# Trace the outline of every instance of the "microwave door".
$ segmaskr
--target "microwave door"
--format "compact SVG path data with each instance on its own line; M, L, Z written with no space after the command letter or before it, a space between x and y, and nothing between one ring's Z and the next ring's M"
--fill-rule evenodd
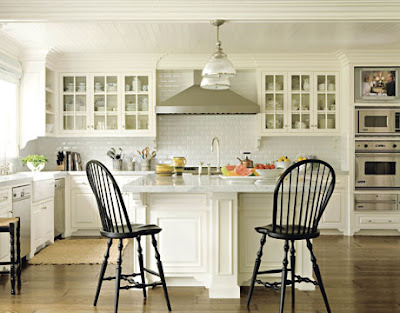
M356 187L370 187L378 188L382 187L387 188L400 188L400 177L399 173L400 167L400 155L385 153L365 153L363 154L356 154Z
M395 123L394 114L385 110L379 111L371 111L368 110L364 111L359 111L359 133L390 133L394 132L394 125Z

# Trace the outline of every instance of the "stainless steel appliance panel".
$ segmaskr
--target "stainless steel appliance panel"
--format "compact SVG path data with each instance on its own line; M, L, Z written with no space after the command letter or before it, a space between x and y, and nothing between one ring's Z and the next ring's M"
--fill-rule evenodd
M398 196L394 194L370 194L366 195L362 194L355 194L355 211L391 211L398 210Z
M64 233L65 231L65 178L55 179L55 189L54 212L54 236L56 237Z
M30 185L25 185L23 186L15 187L12 191L13 195L12 210L12 217L20 217L20 233L21 253L21 257L25 257L30 253L31 241L31 192Z
M394 133L400 131L398 124L396 128L396 116L400 116L400 112L397 108L397 110L385 108L378 109L357 109L357 121L358 119L357 128L357 133L363 134L368 133L377 133L386 134Z

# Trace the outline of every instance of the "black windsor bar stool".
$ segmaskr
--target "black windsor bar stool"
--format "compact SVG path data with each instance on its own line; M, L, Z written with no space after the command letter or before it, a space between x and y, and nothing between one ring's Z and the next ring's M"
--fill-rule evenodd
M2 274L10 274L11 290L11 294L15 296L15 276L17 276L17 286L19 291L21 288L21 266L22 264L20 254L20 217L12 217L8 218L0 218L0 233L10 233L10 261L0 262L0 265L10 265L10 270L0 272ZM16 257L15 254L15 249L16 251Z
M273 205L273 217L272 224L254 228L261 235L260 246L256 259L246 306L250 305L255 283L261 284L266 287L281 290L280 313L284 312L284 306L286 286L291 284L292 298L292 307L295 307L295 283L306 282L319 286L326 306L327 312L331 312L318 265L313 250L311 239L316 238L320 235L318 228L318 224L326 207L334 189L336 180L333 168L326 162L319 160L304 160L291 166L282 174L275 187ZM274 270L259 271L264 245L266 241L266 236L276 239L285 240L284 251L283 268ZM310 252L313 269L317 280L311 280L295 274L295 268L296 258L294 245L296 240L306 240L307 246ZM257 275L282 273L281 282L268 283L257 279ZM290 256L290 268L288 268L288 258L289 242L291 243ZM291 272L291 279L288 279L288 272Z
M119 187L110 171L99 161L92 160L87 163L86 171L89 182L96 199L102 224L102 229L99 233L104 237L108 238L107 248L102 265L95 297L93 305L96 306L100 292L103 280L116 280L114 313L118 312L119 290L137 288L142 289L144 298L146 298L146 287L162 285L167 305L169 312L171 308L160 255L158 251L156 237L154 236L163 230L156 225L131 224L127 212ZM136 238L138 246L138 257L140 273L126 274L121 274L122 268L121 266L122 260L123 238ZM144 267L141 243L141 236L151 236L158 268L158 273ZM104 277L108 261L109 253L113 239L119 240L118 248L119 252L116 270L116 276L108 277ZM148 284L145 281L145 272L159 277L161 281ZM121 279L130 282L125 286L120 286ZM141 283L134 281L135 276L141 276Z

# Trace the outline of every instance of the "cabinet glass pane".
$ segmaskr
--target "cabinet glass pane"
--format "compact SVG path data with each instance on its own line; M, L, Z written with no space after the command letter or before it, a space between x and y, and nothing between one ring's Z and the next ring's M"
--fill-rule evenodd
M93 88L94 86L94 92L96 93L100 93L104 92L105 88L105 77L103 76L95 76L94 79L94 83Z
M138 111L148 111L148 106L149 108L148 101L148 96L146 95L139 95L138 98L138 107L137 105Z
M87 82L86 81L86 77L78 76L75 78L75 82L76 92L86 92L86 86Z
M308 75L304 75L301 77L302 85L302 90L308 92L310 89L310 76Z
M125 95L125 111L136 111L136 95Z
M64 95L63 97L64 101L63 110L65 112L73 112L74 110L74 96L72 95Z
M335 129L336 127L336 115L334 114L327 114L327 129Z
M117 76L108 76L106 79L106 91L109 92L117 92L118 90L118 81Z
M275 106L276 110L283 110L284 108L284 98L283 94L276 94L275 97Z
M336 95L334 94L328 94L327 97L327 109L331 111L335 111L336 109Z
M291 99L292 107L290 108L294 111L299 110L300 108L300 94L292 94Z
M294 129L299 129L301 128L300 121L300 114L292 114L292 123L291 127Z
M108 114L107 117L107 125L106 125L108 130L117 130L118 128L118 116L114 114L112 115Z
M94 129L97 130L105 130L106 125L105 120L105 115L101 114L103 115L95 115L94 120Z
M308 114L302 114L301 117L301 121L300 125L301 129L310 129L310 115Z
M326 115L324 114L318 114L317 117L317 125L318 129L326 129Z
M326 99L325 94L318 94L317 107L318 110L323 111L321 110L326 110Z
M74 128L74 117L71 115L64 115L63 120L63 129L66 130L73 130Z
M293 91L299 91L300 89L300 76L298 75L293 75L291 78L291 87Z
M117 112L118 108L118 102L117 95L107 95L107 111Z
M266 94L265 99L266 97L266 102L265 102L266 104L265 109L271 111L269 110L274 110L274 94Z
M278 114L276 115L275 128L278 129L283 129L284 123L284 115L282 114Z
M76 95L75 105L75 110L81 112L87 111L86 110L86 96L84 95Z
M266 114L265 119L265 128L268 129L274 129L275 127L275 123L274 114Z
M326 79L325 75L318 75L317 77L317 81L318 91L321 91L322 92L326 90Z
M136 115L125 115L125 129L128 130L135 130L136 128Z
M138 79L138 92L147 92L149 87L148 84L149 84L148 80L148 76L139 76Z
M145 130L149 128L148 125L149 124L148 121L148 115L139 115L138 118L138 129Z
M283 91L284 87L284 76L282 75L277 75L275 78L275 90L279 92L282 91Z
M94 98L94 111L99 112L105 111L105 99L104 95L95 95Z
M74 82L74 77L72 76L67 76L63 77L63 91L66 92L73 92L74 90L75 83Z
M272 75L266 75L265 78L265 89L267 92L271 92L274 91L274 76Z
M306 94L302 94L301 97L301 109L304 110L308 111L310 108L310 97L308 93Z
M336 90L336 77L333 75L328 75L327 78L327 90L332 92Z
M76 121L75 122L75 129L78 130L86 130L86 115L79 115L75 117Z

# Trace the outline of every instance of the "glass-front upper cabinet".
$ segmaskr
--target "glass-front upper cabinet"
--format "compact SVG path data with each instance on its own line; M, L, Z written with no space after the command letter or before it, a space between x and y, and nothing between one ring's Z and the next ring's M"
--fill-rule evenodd
M122 128L126 131L147 131L150 127L150 104L149 79L149 75L131 75L124 75L123 110L123 117Z
M87 88L88 78L86 75L63 75L61 80L62 100L61 98L62 108L62 130L65 132L80 132L85 130L89 127L88 122L88 97Z
M289 129L296 132L311 131L312 129L311 99L312 85L312 76L307 73L290 73L289 76L289 91L288 95L289 99Z
M286 120L285 110L286 110L286 89L287 84L286 80L286 76L282 74L272 73L265 73L263 76L263 80L264 92L262 102L263 126L265 130L270 131L281 131L285 128Z
M92 127L95 132L105 132L116 131L120 129L119 124L119 89L119 79L118 75L106 74L92 75L92 87L93 96L91 100L91 106L93 109L93 122Z
M338 87L338 79L337 74L333 73L315 73L315 79L316 101L315 99L316 108L314 116L315 123L314 127L319 131L324 132L336 130L337 128L338 97L337 93Z

